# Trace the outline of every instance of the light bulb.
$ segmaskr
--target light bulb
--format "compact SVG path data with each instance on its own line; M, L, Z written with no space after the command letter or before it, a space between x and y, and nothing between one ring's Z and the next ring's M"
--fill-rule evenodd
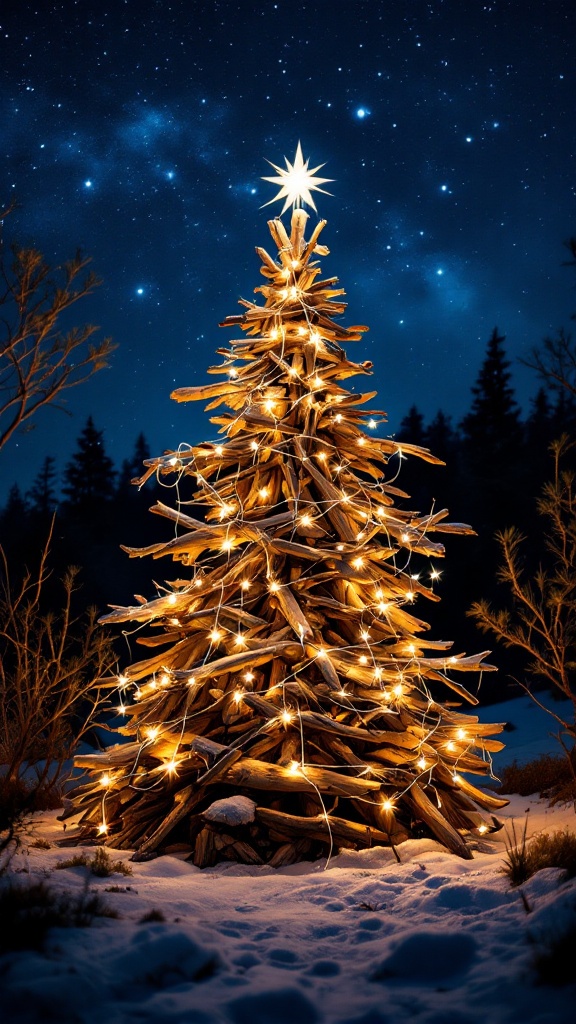
M102 787L107 788L111 783L111 777L107 772L101 775L99 782Z
M246 646L246 641L243 634L239 632L239 633L236 634L235 641L235 645L238 646Z
M124 675L126 674L122 674L118 676L118 684L122 687L128 684L129 681L128 676Z
M290 723L293 719L293 714L286 709L280 714L281 721L285 724Z
M424 758L423 757L418 760L417 765L417 766L420 770L424 770L426 767L426 762Z
M232 550L233 546L233 539L229 538L227 538L222 542L221 549L223 551L228 551Z
M388 798L384 798L381 805L383 810L386 812L390 812L394 810L394 805L392 801Z
M164 765L165 771L169 774L175 774L178 766L178 762L174 759L172 759Z
M98 833L102 835L103 834L107 833L108 829L108 825L105 823L101 823L98 827Z
M280 584L276 581L271 581L269 584L268 588L270 593L275 593L279 591L280 589Z
M177 595L174 593L170 593L167 598L168 604L172 605L176 604L177 599Z
M300 524L303 526L307 526L311 525L312 521L312 517L308 514L303 514L300 518Z
M159 733L159 729L156 727L150 727L146 729L146 735L148 739L153 741L158 737Z
M222 633L215 628L209 633L209 638L212 642L216 643L222 639Z
M288 767L288 770L291 775L299 774L300 770L300 766L299 761L293 760Z
M256 441L252 441L250 444L250 448L254 451L258 450L258 444Z
M260 498L264 499L268 497L269 495L269 489L266 487L264 487L259 489L259 494Z
M364 564L364 558L361 556L358 557L352 560L352 566L357 569L360 569Z
M224 450L223 446L219 445L218 444L215 448L215 454L219 457L223 455L224 451Z
M243 696L243 692L240 690L236 690L233 695L234 702L238 705L239 705L242 700Z
M246 591L249 590L252 585L252 583L248 580L243 580L241 584L241 588Z
M377 424L377 422L375 419L371 418L368 423L369 428L373 429L376 428Z
M170 681L170 677L168 673L164 672L160 676L158 681L161 686L165 686L169 685Z
M249 671L245 673L243 677L246 682L251 682L253 681L255 677L253 673Z

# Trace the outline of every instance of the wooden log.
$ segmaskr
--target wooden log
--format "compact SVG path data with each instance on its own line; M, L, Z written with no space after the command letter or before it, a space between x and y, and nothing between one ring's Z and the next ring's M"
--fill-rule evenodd
M319 815L315 817L303 817L289 814L268 808L257 807L255 813L257 820L271 829L289 838L293 836L316 839L326 843L330 843L330 832L336 841L344 840L356 847L370 847L374 845L390 845L389 837L386 833L374 827L350 821L330 815Z
M162 841L172 830L200 801L205 794L194 785L190 785L175 793L173 807L169 814L164 818L160 825L139 847L131 859L135 861L143 859L152 851L156 850Z
M472 853L459 834L446 820L439 810L431 801L418 784L414 783L407 792L404 799L408 802L418 816L428 825L432 832L441 843L453 852L464 859L472 859Z
M212 866L217 862L217 852L215 844L215 833L210 829L206 827L201 830L196 838L194 849L193 862L196 867L201 868Z
M315 792L320 791L327 794L343 796L360 796L372 791L380 790L380 783L366 778L356 778L339 774L329 770L308 765L293 771L280 766L244 757L241 761L229 767L222 777L222 781L236 785L250 788L283 792Z

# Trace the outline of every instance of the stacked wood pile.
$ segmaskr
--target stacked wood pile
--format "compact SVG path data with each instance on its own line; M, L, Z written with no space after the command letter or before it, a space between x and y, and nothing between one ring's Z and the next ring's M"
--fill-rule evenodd
M439 462L426 450L373 434L385 415L364 408L375 392L357 393L344 389L346 377L371 374L371 363L349 361L341 344L360 340L365 327L343 327L334 319L346 310L336 278L320 279L319 257L329 251L317 242L325 222L319 222L305 242L306 213L294 210L290 236L279 218L268 223L279 257L260 249L263 304L241 300L245 312L227 318L222 326L240 327L244 335L218 351L224 361L209 370L224 380L173 392L175 401L206 400L224 440L180 448L150 462L143 479L156 472L178 481L176 508L158 502L151 511L175 522L175 538L141 549L126 549L131 557L170 558L182 568L153 598L105 615L105 623L134 622L138 640L151 654L104 683L115 690L126 723L118 731L129 740L97 754L79 756L75 763L89 770L88 780L77 789L67 814L83 813L73 841L101 841L144 858L166 850L189 848L195 864L202 867L222 858L279 865L344 847L396 846L409 837L431 835L461 857L471 857L468 839L499 826L491 813L506 802L472 785L461 773L487 775L500 726L483 724L460 707L477 702L454 674L492 668L479 656L450 655L451 643L426 637L427 625L413 611L417 600L435 600L433 560L444 554L437 533L472 533L468 526L446 522L445 510L422 516L397 505L407 497L395 483L403 456ZM255 802L253 820L234 826L205 816L212 803L236 793ZM204 522L187 514L190 504L204 506Z

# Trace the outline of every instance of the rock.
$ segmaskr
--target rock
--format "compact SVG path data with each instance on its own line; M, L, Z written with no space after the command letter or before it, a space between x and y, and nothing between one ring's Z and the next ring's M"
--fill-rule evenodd
M248 824L254 821L256 805L254 801L247 797L240 795L221 799L214 802L202 813L203 819L208 822L224 823L230 826L238 826Z

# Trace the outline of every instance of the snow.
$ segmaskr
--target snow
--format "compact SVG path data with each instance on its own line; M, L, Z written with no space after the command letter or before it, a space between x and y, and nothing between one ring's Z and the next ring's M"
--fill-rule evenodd
M206 821L226 823L231 826L237 826L255 821L256 802L241 794L215 801L203 813L203 817Z
M477 841L473 861L460 860L431 840L412 840L399 847L400 865L390 850L346 851L332 859L279 869L226 863L200 872L180 853L133 865L134 877L94 878L83 867L53 870L70 850L28 848L11 866L33 880L49 877L50 885L80 895L87 882L119 913L119 919L97 919L90 928L52 930L44 953L13 953L0 958L3 1020L25 1024L48 1021L60 1024L339 1024L394 1024L398 1021L439 1024L565 1024L572 1019L576 987L537 985L532 965L534 950L576 921L576 880L566 881L557 869L542 870L521 887L525 901L501 872L506 836L501 832ZM547 717L524 698L480 712L483 719L513 722L517 729L504 735L511 745L498 762L556 751ZM549 807L540 799L512 796L510 806L499 814L521 832L528 814L528 834L575 826L572 806ZM52 842L63 833L54 813L39 815L36 832ZM151 910L163 912L163 922L141 922ZM111 851L114 860L127 854ZM105 891L116 884L121 891Z

